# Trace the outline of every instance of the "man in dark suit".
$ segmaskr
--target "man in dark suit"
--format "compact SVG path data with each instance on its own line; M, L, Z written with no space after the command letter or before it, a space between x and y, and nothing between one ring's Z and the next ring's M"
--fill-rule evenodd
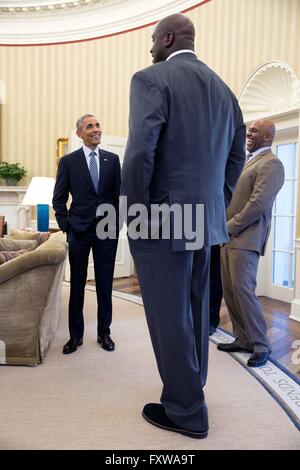
M68 237L71 280L69 306L69 324L70 340L64 345L63 354L73 353L83 343L84 325L83 311L85 286L86 282L89 252L92 248L93 255L98 307L98 317L97 340L106 351L114 351L115 345L110 336L110 327L112 319L112 286L114 267L118 240L117 236L113 238L98 237L96 231L98 222L103 219L104 214L99 213L99 207L103 204L111 204L117 211L120 188L120 163L117 155L100 149L99 145L101 141L101 128L98 120L95 116L88 114L81 117L77 122L77 134L83 141L83 147L61 158L59 164L53 199L53 206L59 227L66 233ZM72 197L72 201L69 211L67 207L69 193Z
M275 128L273 123L265 118L252 122L247 131L247 149L250 154L239 180L230 204L227 210L228 228L230 239L221 249L221 267L224 297L233 326L233 331L236 338L233 343L220 343L217 349L228 352L245 351L253 353L246 364L251 367L263 366L267 361L272 348L267 337L267 329L261 305L255 293L257 272L260 255L264 255L270 231L272 218L272 207L276 196L284 182L284 168L282 162L272 153L271 148L275 133Z
M206 437L208 430L208 419L203 390L206 381L208 358L209 308L209 247L227 240L224 195L224 187L231 193L242 170L244 159L245 126L236 98L218 76L196 57L194 50L194 26L188 18L179 13L163 19L154 29L152 52L154 65L136 73L132 78L130 100L129 134L122 173L121 195L127 196L128 207L138 202L149 212L155 204L176 205L183 209L186 204L193 213L204 204L204 247L192 248L185 233L179 237L175 226L176 218L171 215L170 238L161 236L161 230L153 230L156 236L151 239L145 237L137 238L129 235L130 248L136 265L150 334L163 386L161 404L149 403L143 409L143 417L153 425L196 438ZM190 223L196 222L193 214Z

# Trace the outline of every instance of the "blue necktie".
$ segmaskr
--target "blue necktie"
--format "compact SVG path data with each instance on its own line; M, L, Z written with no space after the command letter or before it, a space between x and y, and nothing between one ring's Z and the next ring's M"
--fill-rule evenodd
M96 159L96 155L97 155L93 150L90 154L90 172L92 181L96 192L98 192L98 185L99 181L98 174L98 169Z

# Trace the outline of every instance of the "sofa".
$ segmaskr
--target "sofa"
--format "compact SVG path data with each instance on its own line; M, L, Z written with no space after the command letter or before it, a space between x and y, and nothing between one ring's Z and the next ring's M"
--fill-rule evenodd
M0 265L0 364L36 366L43 361L49 349L58 325L60 308L60 297L67 252L67 245L65 236L61 231L51 235L48 240L38 245L38 239L24 240L24 235L22 240L18 240L16 235L12 238L0 238L0 254L6 250L19 251L19 255Z

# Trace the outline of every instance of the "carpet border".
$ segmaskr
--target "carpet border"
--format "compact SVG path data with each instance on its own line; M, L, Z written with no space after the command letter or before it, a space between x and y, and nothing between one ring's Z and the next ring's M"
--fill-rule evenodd
M226 354L228 354L243 366L243 368L253 376L264 388L279 405L287 415L300 432L300 422L297 416L293 412L286 402L279 396L276 393L270 386L269 384L260 377L259 377L254 368L249 367L239 358L238 353L233 353L231 352ZM285 367L278 367L277 363L278 362L272 359L267 360L280 369L282 373L286 375L293 380L299 384L299 380L289 373L286 373L290 371L283 370ZM221 328L217 328L222 332L234 338L232 335ZM210 337L210 341L216 345L219 342Z

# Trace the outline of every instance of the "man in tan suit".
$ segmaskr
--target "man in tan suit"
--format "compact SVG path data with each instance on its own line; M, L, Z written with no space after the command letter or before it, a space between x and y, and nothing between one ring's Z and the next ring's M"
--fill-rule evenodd
M227 210L228 229L230 240L221 249L221 265L222 281L225 301L233 326L233 332L236 338L233 343L219 343L218 349L225 352L245 351L253 353L246 364L251 367L257 367L265 364L271 351L270 343L267 337L267 330L261 305L255 293L258 264L260 255L264 255L272 220L272 207L276 196L284 182L284 167L280 160L272 153L271 148L275 133L275 126L270 120L262 119L252 123L247 131L247 149L250 154L243 171L239 179L230 204Z

